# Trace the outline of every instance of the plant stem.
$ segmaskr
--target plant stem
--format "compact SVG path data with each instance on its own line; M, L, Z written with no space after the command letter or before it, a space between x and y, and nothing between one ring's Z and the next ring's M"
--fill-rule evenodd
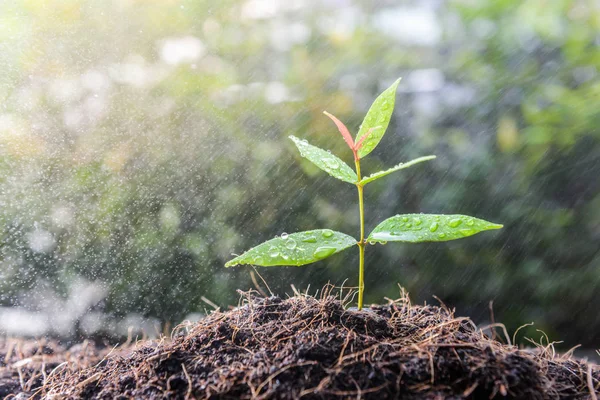
M360 183L356 184L358 191L359 203L360 225L360 239L358 243L359 249L359 269L358 302L358 310L361 310L363 306L364 280L364 257L365 245L366 243L364 239L364 210L363 191L363 187ZM355 161L356 171L359 183L361 180L360 161L356 156Z

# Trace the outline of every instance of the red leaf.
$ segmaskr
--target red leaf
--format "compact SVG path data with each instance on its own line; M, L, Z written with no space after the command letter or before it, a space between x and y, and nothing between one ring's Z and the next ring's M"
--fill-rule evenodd
M322 112L331 119L336 125L339 131L342 135L345 141L352 150L354 151L354 142L350 133L346 126L338 119L334 116L326 111Z

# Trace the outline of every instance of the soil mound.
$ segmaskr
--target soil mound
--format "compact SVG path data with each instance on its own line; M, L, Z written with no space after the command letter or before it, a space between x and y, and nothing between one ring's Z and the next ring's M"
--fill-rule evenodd
M557 357L549 347L525 351L489 338L467 318L456 317L445 307L411 305L407 297L362 311L346 310L340 300L327 294L319 298L298 296L284 300L278 297L263 298L245 292L241 307L225 312L215 312L192 326L181 325L170 340L142 346L125 353L112 354L96 365L84 369L67 365L46 378L35 396L56 399L164 399L299 399L509 399L594 399L600 387L600 369L596 366L567 357Z

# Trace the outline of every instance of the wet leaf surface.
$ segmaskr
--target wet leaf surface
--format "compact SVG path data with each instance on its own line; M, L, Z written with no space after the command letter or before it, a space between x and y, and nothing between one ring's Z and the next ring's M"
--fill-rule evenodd
M433 155L429 155L431 156L426 156L415 159L405 163L401 163L393 167L386 170L376 172L364 178L359 182L364 185L394 172L399 170L404 169L419 163L437 158Z
M362 137L368 133L371 128L379 127L378 129L374 129L367 139L363 143L358 152L359 157L363 157L369 154L378 144L382 138L389 124L395 105L396 90L400 80L399 78L374 101L365 117L357 135L355 142L359 142Z
M229 267L242 264L251 264L261 266L299 266L309 264L327 258L356 244L356 240L350 236L343 233L334 231L327 229L318 229L316 230L307 231L288 234L284 234L261 244L228 262L225 266Z
M372 231L367 240L371 242L386 242L390 241L411 242L415 243L422 242L439 242L460 239L488 230L501 229L502 225L469 216L455 214L451 215L439 214L406 214L395 216L387 219L382 222Z
M295 144L300 152L301 156L309 160L318 167L332 176L343 181L354 184L359 180L355 172L344 162L336 156L325 150L319 148L310 144L305 140L290 135L290 138Z

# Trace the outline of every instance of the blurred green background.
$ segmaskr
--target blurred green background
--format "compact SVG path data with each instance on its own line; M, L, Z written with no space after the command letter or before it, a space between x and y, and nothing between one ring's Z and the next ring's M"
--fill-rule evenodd
M366 301L375 302L398 295L398 283L406 288L415 302L433 301L432 294L479 322L490 321L489 303L492 299L496 318L511 330L535 320L527 335L539 338L538 328L566 346L600 347L600 79L600 6L593 0L402 1L334 0L108 1L22 0L0 3L0 304L5 315L18 310L6 332L37 321L48 331L64 335L107 330L135 321L176 322L208 307L202 296L222 306L237 304L236 288L251 289L250 267L223 269L232 255L281 233L326 227L353 234L359 231L355 188L328 176L300 158L287 136L293 134L352 160L350 153L323 109L335 114L355 132L374 97L398 77L402 78L391 124L380 146L362 163L365 174L423 155L436 154L438 159L389 176L366 187L367 231L385 218L400 212L464 213L504 224L505 229L450 243L373 246L366 250ZM357 285L357 252L349 251L308 267L259 269L274 293L291 293L290 284L313 291L327 283Z

